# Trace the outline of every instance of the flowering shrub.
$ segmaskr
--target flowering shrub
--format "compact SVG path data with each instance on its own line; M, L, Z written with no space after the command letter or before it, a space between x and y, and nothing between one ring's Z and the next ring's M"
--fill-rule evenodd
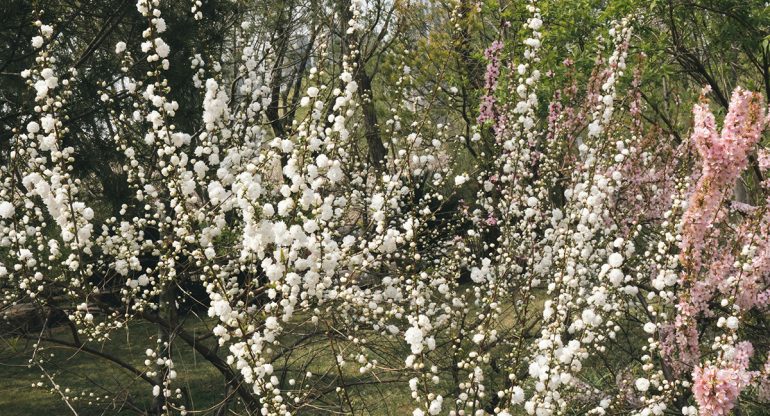
M129 46L133 39L118 42L113 49L127 68L143 60L153 68L141 80L126 76L103 83L102 101L128 100L102 131L121 153L116 168L124 173L130 191L117 215L104 215L87 201L92 182L74 174L78 150L68 145L68 105L77 68L60 66L51 51L65 47L41 21L32 45L39 50L35 66L21 73L34 93L35 106L9 144L7 163L0 167L0 272L3 308L31 304L63 311L72 330L70 340L39 334L29 366L40 369L67 404L74 399L48 370L44 349L55 343L99 355L92 346L143 320L161 330L148 344L144 366L120 365L145 383L155 413L174 414L191 412L178 378L176 344L187 345L216 368L245 414L359 413L374 399L361 392L366 384L397 385L414 415L615 414L727 415L744 397L762 401L768 394L770 363L761 329L770 302L770 251L765 153L754 157L769 119L761 95L736 88L720 130L704 96L694 107L690 139L675 144L642 118L641 67L630 71L631 21L617 22L601 40L594 69L584 89L568 79L546 103L542 87L552 76L540 59L544 23L536 3L527 4L521 44L495 41L486 51L484 90L472 139L483 157L471 168L451 150L449 125L424 126L432 121L406 121L416 108L392 108L383 126L385 156L358 151L362 142L375 143L361 120L368 117L369 87L362 85L359 34L369 22L368 5L358 0L349 5L342 61L319 59L296 89L298 105L282 136L271 128L272 81L277 57L270 39L241 37L229 63L207 62L199 55L191 60L203 101L199 131L180 131L174 123L179 104L170 98L168 29L158 0L138 0L136 8L148 22L138 49ZM200 339L184 325L185 304L200 304L211 334ZM748 167L756 167L751 200L735 200L733 193ZM413 77L404 66L391 95L405 97ZM334 45L315 39L321 57L334 52Z

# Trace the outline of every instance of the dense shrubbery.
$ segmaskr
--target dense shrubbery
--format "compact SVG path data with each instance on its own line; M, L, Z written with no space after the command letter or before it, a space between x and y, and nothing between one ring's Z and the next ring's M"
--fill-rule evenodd
M516 9L520 19L505 20L481 57L473 57L468 15L487 11L461 1L450 13L450 43L464 62L430 78L435 56L421 57L420 33L410 28L409 18L427 19L425 7L364 1L292 4L276 15L261 8L235 10L232 45L208 55L175 56L161 1L137 0L136 8L146 25L141 34L114 41L115 73L96 74L99 102L90 131L111 146L104 154L105 178L78 164L85 145L72 110L84 97L84 71L65 61L72 47L45 15L34 23L34 63L20 74L33 94L3 150L0 189L0 286L7 327L15 312L33 306L46 316L35 328L5 330L7 336L34 338L29 367L41 373L74 413L79 404L63 378L49 368L52 346L66 346L120 366L144 385L142 394L113 399L109 406L158 415L210 411L258 414L383 413L381 388L396 390L415 415L555 414L724 415L741 406L746 413L768 396L770 371L766 321L770 299L770 254L766 171L770 163L761 143L769 117L761 94L735 88L723 119L711 113L708 87L692 107L692 126L671 120L645 95L644 82L648 56L633 49L635 20L615 20L586 51L566 60L547 55L547 25L535 1ZM184 347L217 370L227 387L217 408L196 409L175 363ZM142 339L147 361L132 364L97 347L140 323L158 328L158 336ZM193 96L178 102L168 74L189 57ZM195 1L191 17L204 22L205 5ZM443 42L440 25L429 29L432 42ZM192 320L209 328L203 335L190 330ZM200 104L200 121L188 118ZM373 78L382 65L388 74Z

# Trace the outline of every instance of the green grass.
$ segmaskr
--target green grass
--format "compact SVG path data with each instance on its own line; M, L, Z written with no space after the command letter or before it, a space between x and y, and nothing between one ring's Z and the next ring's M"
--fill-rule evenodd
M123 368L99 357L67 347L46 343L44 349L37 352L47 358L46 369L63 390L69 388L70 402L80 416L113 415L136 415L125 404L127 397L139 409L149 408L152 386ZM34 341L6 336L0 342L0 416L65 415L73 413L37 367L28 367L28 361L34 350ZM306 383L315 389L327 388L328 392L319 401L319 408L306 408L296 413L305 415L328 414L329 410L350 411L346 398L338 397L334 390L337 375L334 355L326 338L321 336L302 346L284 360L275 363L276 369L283 365L287 370L287 378L296 378L299 382L308 370L315 375ZM174 343L174 362L178 377L172 385L172 389L181 388L189 392L189 407L204 415L215 413L216 407L225 396L226 388L222 374L182 341ZM395 415L411 413L412 402L404 379L399 382L382 385L374 383L363 383L350 389L350 396L355 414L369 415ZM156 328L148 323L134 322L128 330L114 331L110 340L101 344L88 343L89 347L119 358L140 370L144 369L145 351L157 338ZM360 376L357 364L350 362L342 369L346 379L364 381L368 376ZM185 325L185 329L198 335L209 333L209 321L199 321L194 324ZM68 327L57 327L44 336L68 341L72 339ZM385 341L385 349L406 348L398 343ZM204 341L207 346L214 347L213 337ZM292 344L292 336L284 340L284 345ZM219 350L219 356L224 357L227 350ZM231 404L230 409L239 409L237 404ZM39 382L43 383L41 387L31 387Z
M375 383L369 374L360 376L357 363L349 359L342 371L346 383L358 382L362 383L349 388L350 402L334 393L338 374L330 341L323 332L303 342L301 347L275 361L276 375L280 377L280 369L287 369L283 386L291 377L313 390L324 390L325 394L313 403L319 407L305 407L294 413L298 415L317 415L337 412L350 414L351 404L355 415L409 415L415 406L406 383L411 374L402 374L396 369L402 366L408 347L400 337L391 338L369 333L370 348L383 367L394 368L393 372L379 371L376 377L384 383ZM82 351L48 344L42 354L54 354L46 367L63 388L68 387L77 399L71 402L81 416L137 414L120 406L129 396L137 408L143 409L149 406L151 386L122 368ZM65 415L72 413L36 367L28 368L27 362L34 349L32 341L7 337L0 339L0 416ZM179 376L172 386L189 391L190 408L198 411L195 415L211 415L226 393L223 376L182 341L174 343L175 368ZM148 323L134 322L129 329L114 332L111 339L103 344L88 344L92 348L116 356L139 369L144 369L145 349L152 345L157 337L157 328ZM600 389L615 386L615 380L608 376L610 368L625 368L635 365L630 356L620 351L608 351L600 357L593 356L585 362L581 378L589 384ZM315 327L297 316L297 322L287 330L281 345L289 346L303 335L313 332ZM199 335L209 333L214 323L208 319L198 320L189 315L184 330ZM512 328L518 324L508 309L498 323L501 328ZM66 340L71 340L67 326L52 329L48 336ZM357 351L357 347L346 341L335 340L335 351ZM435 391L452 391L451 379L444 376ZM530 305L533 315L542 309L543 296L537 296ZM440 367L453 365L448 356L438 355L432 357ZM628 343L642 345L643 334L631 332ZM301 382L307 371L314 373L312 379ZM203 341L209 348L214 345L213 337ZM275 347L274 355L281 353L281 347ZM41 381L42 387L30 387ZM218 353L224 358L226 350Z
M382 365L395 371L378 371L376 382L370 374L360 375L357 363L349 359L342 371L346 383L360 383L349 388L349 397L340 397L334 391L337 381L336 360L328 338L320 334L305 342L291 354L274 363L277 372L282 368L286 369L286 380L296 378L298 388L306 372L313 372L313 378L305 383L310 389L326 391L324 395L314 402L319 407L305 407L295 413L299 415L315 415L341 412L359 415L410 415L415 406L406 381L413 376L398 371L409 352L401 337L391 338L372 333L367 337L372 353ZM70 395L79 397L71 402L80 416L137 414L120 406L128 397L133 397L135 407L143 409L149 406L151 386L122 368L82 351L47 344L43 354L54 354L46 367L61 386L72 389ZM62 415L71 413L57 392L53 391L47 379L41 377L38 367L28 368L27 363L33 351L32 342L16 338L5 338L0 349L0 416ZM179 376L172 387L185 387L189 392L191 408L204 415L215 413L212 409L225 395L225 386L221 374L183 342L175 342L174 362ZM157 330L153 325L134 321L129 329L114 332L108 342L88 346L118 357L139 369L144 369L145 349L153 345ZM281 345L290 346L300 335L312 332L314 327L298 316L296 326L287 330ZM198 334L210 333L213 322L207 319L198 320L189 315L184 330ZM47 336L71 341L68 327L54 328ZM335 351L357 351L358 347L346 341L335 340ZM448 356L434 356L438 366L452 366ZM450 379L445 377L437 390L451 391ZM500 322L504 326L516 325L511 317ZM204 343L211 347L215 343L210 337ZM42 387L30 387L42 381ZM281 347L276 347L274 354L280 353Z
M67 347L47 343L44 349L37 352L47 358L46 370L63 389L70 388L71 403L80 416L136 414L120 407L127 396L139 398L148 397L151 386L126 370L99 357ZM34 341L7 337L1 341L0 354L0 415L9 416L38 414L53 415L73 414L57 392L53 391L49 381L37 367L28 367L29 358L34 351ZM176 368L180 375L177 387L188 386L196 408L215 404L224 391L224 386L215 369L195 356L190 349L178 348L175 355ZM92 348L115 356L142 370L148 340L154 333L154 328L137 323L128 331L115 332L111 340L101 344L88 344ZM48 336L69 341L68 328L61 327L52 330ZM142 408L150 403L137 399L135 405ZM31 387L41 381L42 387Z

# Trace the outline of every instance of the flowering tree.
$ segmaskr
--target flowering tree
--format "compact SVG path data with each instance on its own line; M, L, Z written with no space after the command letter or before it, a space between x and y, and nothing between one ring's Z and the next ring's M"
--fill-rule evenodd
M694 106L692 131L680 141L646 118L642 89L644 55L630 56L633 21L618 21L597 39L595 63L586 84L572 59L552 68L542 59L544 19L535 1L522 6L522 22L505 22L484 53L487 70L477 84L480 104L474 121L467 117L467 94L440 77L419 86L404 54L388 46L410 44L414 35L407 24L411 6L397 2L291 2L275 17L258 8L242 12L232 49L216 57L191 55L192 82L202 98L200 121L189 131L177 125L180 110L167 77L173 52L165 38L170 32L160 0L138 0L135 7L146 23L139 40L126 38L113 45L123 73L103 81L99 94L104 106L121 102L96 129L119 151L111 162L128 187L115 214L100 207L98 179L77 176L78 153L67 124L78 68L60 65L56 55L68 49L51 22L35 21L35 64L20 74L34 93L34 106L5 146L0 174L0 286L5 316L28 304L48 314L39 331L16 333L34 341L29 361L75 414L78 398L52 369L51 347L67 347L118 366L143 385L144 395L107 395L109 409L123 408L142 414L186 414L198 411L245 414L399 413L382 402L384 385L405 401L412 415L633 414L724 415L766 398L770 384L765 321L769 298L767 153L758 147L769 118L760 95L737 87L720 129L705 96ZM221 402L210 409L197 409L178 368L184 350L211 365L226 386ZM143 339L146 361L137 364L97 346L142 324L158 331ZM440 100L462 96L462 123L436 121ZM374 75L382 61L397 69L380 91ZM471 13L468 3L460 1L452 16ZM192 17L202 19L202 2L193 2ZM565 74L563 84L554 86L555 70ZM130 70L141 63L150 69L138 75ZM376 102L395 103L378 110Z

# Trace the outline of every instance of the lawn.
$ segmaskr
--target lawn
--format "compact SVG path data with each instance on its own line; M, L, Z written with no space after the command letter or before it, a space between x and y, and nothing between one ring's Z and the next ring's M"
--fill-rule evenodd
M47 343L42 354L51 355L47 368L54 379L70 390L71 403L80 416L110 415L134 415L138 413L128 408L127 402L139 409L148 408L151 385L120 367L86 352ZM63 415L73 414L38 368L29 368L27 362L34 349L32 340L4 337L0 351L0 416ZM286 379L295 378L300 385L306 371L313 372L313 378L304 382L316 390L325 392L315 402L319 407L301 409L297 415L315 415L335 412L350 413L350 406L334 392L337 381L335 357L325 336L318 336L303 342L302 346L273 363L277 368L286 368ZM360 380L360 385L350 388L353 415L409 415L415 407L406 382L409 377L396 371L380 373L378 378L398 381L390 383L370 383L371 377L358 374L358 365L349 360L343 371L346 380ZM227 391L222 376L214 367L183 342L176 342L174 356L175 368L179 375L173 386L187 392L189 407L198 415L214 415ZM157 328L147 323L133 322L129 328L114 332L110 340L102 344L88 344L91 348L111 354L140 369L144 369L145 351L149 341L157 338ZM395 370L400 366L408 348L401 338L389 339L373 334L369 339L381 364L389 362ZM599 368L605 365L625 367L623 354L607 353L602 360L591 360L585 363L583 379L595 386L614 384L614 380L599 379ZM197 335L209 333L214 323L207 319L189 320L184 329ZM71 339L68 327L57 327L47 336L65 340ZM499 325L504 329L517 325L511 311L505 311ZM300 321L288 334L310 333L313 329ZM351 344L337 343L336 350L357 351ZM436 356L436 363L442 366L451 364L447 356ZM532 312L541 310L542 299L538 296L531 307ZM300 336L288 335L283 341L284 346L291 345ZM204 341L207 346L214 346L213 338ZM226 352L221 349L217 355L224 357ZM41 387L31 387L41 382Z
M42 353L50 359L47 368L50 374L63 389L69 388L69 394L72 398L71 403L80 416L136 414L121 405L127 397L146 397L150 388L149 384L116 365L93 355L67 347L48 344ZM0 352L0 414L4 416L18 416L34 414L64 415L73 413L61 399L58 393L51 389L51 384L45 375L36 367L29 368L27 364L35 341L5 337ZM174 356L181 383L177 387L187 386L192 393L191 398L196 408L204 408L214 404L222 397L224 386L215 369L206 363L201 361L188 349L179 348ZM136 323L129 331L115 332L111 340L91 348L110 353L139 368L143 366L146 344L138 342L142 337L146 341L152 334L153 328ZM68 340L68 328L60 327L52 330L50 336ZM148 404L140 401L135 404L141 408ZM43 387L31 387L41 382Z
M143 410L148 407L151 387L148 383L115 364L94 355L67 347L47 343L41 352L49 359L46 369L67 395L77 414L83 416L112 415L137 415L130 405ZM65 415L73 413L39 368L28 366L29 358L34 351L34 340L5 336L0 351L0 416ZM178 377L172 387L187 391L189 407L201 415L215 414L227 390L222 377L214 367L181 341L175 344L174 361ZM288 368L287 376L299 378L309 370L314 374L311 384L316 388L327 390L327 394L318 401L328 409L335 407L340 400L334 392L334 358L323 338L302 347L280 361ZM352 402L356 414L392 415L411 413L412 404L406 383L379 385L375 383L364 383L352 388ZM131 325L130 329L114 332L110 340L102 344L88 344L92 349L110 354L140 369L144 368L147 339L156 339L155 326L138 322ZM68 327L57 327L45 336L65 340L71 340ZM198 335L206 332L208 321L186 326L187 331L197 331ZM344 367L345 376L358 377L358 366L351 364ZM296 413L309 415L329 413L318 409L307 409ZM373 402L377 404L377 408L365 407ZM212 346L214 340L208 339L205 344ZM220 350L218 355L225 357L224 350Z

